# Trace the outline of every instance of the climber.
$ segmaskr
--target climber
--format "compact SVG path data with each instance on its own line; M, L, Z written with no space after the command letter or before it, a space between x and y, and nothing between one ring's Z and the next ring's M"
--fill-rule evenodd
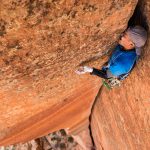
M135 65L141 53L141 50L144 45L145 45L147 38L147 33L145 29L143 27L139 26L135 26L133 27L129 27L126 31L122 33L118 42L118 44L115 48L109 60L108 61L106 66L103 66L101 70L94 68L89 67L87 66L83 66L76 70L76 73L80 75L81 74L89 73L92 75L96 75L102 78L106 79L115 78L119 80L123 80L131 71Z

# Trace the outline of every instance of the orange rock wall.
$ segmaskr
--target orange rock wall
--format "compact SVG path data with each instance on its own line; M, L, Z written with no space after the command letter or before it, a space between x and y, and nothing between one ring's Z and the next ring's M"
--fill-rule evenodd
M51 105L47 102L45 108L42 112L37 113L29 118L22 122L21 121L20 123L18 119L18 124L12 125L14 126L8 128L1 131L1 136L0 145L4 145L17 143L22 142L26 142L37 137L43 136L54 131L56 131L60 129L65 129L69 132L75 132L73 131L79 132L81 131L88 126L89 122L88 123L88 118L91 112L90 112L94 98L97 93L100 86L100 82L97 80L93 81L89 79L90 82L85 82L75 89L75 91L68 93L67 98L64 98L62 102L55 105ZM33 105L33 109L35 109ZM13 122L13 117L12 120Z
M143 54L141 58L135 68L126 80L123 81L121 87L114 89L110 91L103 87L99 96L94 106L92 114L92 132L95 144L98 150L104 149L105 150L122 150L126 149L131 150L146 150L150 149L150 119L149 121L150 115L150 76L149 78L150 70L150 38L149 38L145 47L143 51ZM150 8L149 1L143 1L142 5L144 6L143 11L147 17L149 23L149 16L148 16Z
M99 67L106 61L107 57L101 58L97 60L99 56L114 46L115 42L120 34L126 27L128 21L134 10L137 0L123 1L103 0L77 1L63 0L59 1L39 0L24 0L20 1L14 0L1 0L0 5L0 89L0 145L12 144L33 139L47 134L61 128L69 128L71 131L76 130L80 130L81 126L87 125L87 119L90 113L91 107L101 83L98 78L87 75L79 76L73 72L82 64L88 64L92 66Z

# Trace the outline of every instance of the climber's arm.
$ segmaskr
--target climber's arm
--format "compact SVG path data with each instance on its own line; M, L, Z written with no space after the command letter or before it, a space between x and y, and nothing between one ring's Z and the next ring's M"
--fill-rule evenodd
M109 79L109 78L113 77L113 76L110 71L106 70L107 71L103 70L100 70L95 68L87 67L89 66L85 66L81 67L77 70L75 72L80 75L81 74L90 73L91 75L95 75L105 79Z

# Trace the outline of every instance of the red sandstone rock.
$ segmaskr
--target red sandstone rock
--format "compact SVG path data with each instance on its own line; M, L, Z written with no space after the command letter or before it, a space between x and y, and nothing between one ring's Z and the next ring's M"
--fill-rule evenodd
M150 80L149 76L150 72L150 38L149 38L145 47L143 51L143 55L133 71L125 81L123 81L121 87L114 89L110 91L104 87L102 88L100 93L94 106L92 114L92 132L95 144L97 149L100 150L104 149L105 150L146 150L150 150L150 119L149 121L150 115L150 84L149 86ZM143 4L143 8L147 17L149 23L149 16L148 16L150 8L149 6L150 2L145 0Z
M150 124L149 120L150 114L149 104L150 100L150 91L149 93L150 88L149 84L150 80L149 75L149 58L150 60L149 51L150 51L149 44L150 40L148 38L147 44L143 52L143 55L141 59L138 64L128 78L125 80L120 88L113 89L112 91L108 91L107 89L103 88L94 106L92 117L92 132L97 149L109 149L113 150L122 149L134 149L132 150L139 149L137 150L144 149L150 149L150 143L149 145L150 135ZM149 24L149 15L148 17L150 7L149 6L149 2L145 0L140 4L144 11L144 13L147 17L147 20Z
M23 142L42 136L59 129L64 128L68 128L72 131L80 131L83 127L88 125L88 118L93 101L100 86L100 82L98 78L85 75L81 76L77 76L74 72L77 67L82 64L89 64L92 66L101 66L106 60L102 59L97 60L98 56L112 47L117 39L118 35L126 28L127 22L132 14L136 4L137 0L123 1L104 0L84 1L47 1L38 0L32 1L26 0L20 1L8 0L6 1L2 0L0 4L0 66L1 70L0 75L0 134L0 145L5 145Z
M79 144L76 146L76 150L91 150L93 148L93 144L91 138L90 132L89 128L85 128L83 131L74 136L73 135L74 140Z
M71 128L71 133L75 130L81 131L85 126L88 126L88 116L90 115L90 111L93 101L94 98L100 86L100 81L99 83L96 79L95 83L91 80L89 78L89 82L85 82L79 86L74 89L76 91L70 91L65 98L61 97L62 102L57 103L59 104L52 105L50 102L44 103L40 105L40 109L37 108L37 106L32 106L32 110L29 106L29 108L24 104L25 105L17 104L15 102L17 99L14 100L14 105L18 107L18 105L23 108L27 111L32 111L33 108L34 110L34 115L30 116L30 118L25 120L21 122L20 123L18 118L18 124L14 124L13 121L14 118L11 118L10 122L11 122L11 120L13 125L6 129L4 125L0 127L4 129L1 132L1 139L0 144L2 145L6 145L7 143L12 144L20 142L25 142L36 137L42 136L54 131L56 131L62 128L69 129ZM5 125L3 120L4 120L6 116L1 116L3 117L1 123ZM22 117L20 116L16 116L20 118ZM53 100L58 100L56 99L50 99ZM10 103L12 106L13 104ZM42 111L40 110L43 109Z

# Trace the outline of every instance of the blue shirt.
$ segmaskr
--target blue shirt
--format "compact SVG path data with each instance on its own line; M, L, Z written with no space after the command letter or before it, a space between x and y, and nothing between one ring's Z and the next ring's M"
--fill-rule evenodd
M115 76L118 77L123 74L128 74L131 70L134 65L135 61L136 63L137 55L135 49L131 50L123 50L123 47L121 45L117 45L113 53L108 62L108 67L109 71Z

